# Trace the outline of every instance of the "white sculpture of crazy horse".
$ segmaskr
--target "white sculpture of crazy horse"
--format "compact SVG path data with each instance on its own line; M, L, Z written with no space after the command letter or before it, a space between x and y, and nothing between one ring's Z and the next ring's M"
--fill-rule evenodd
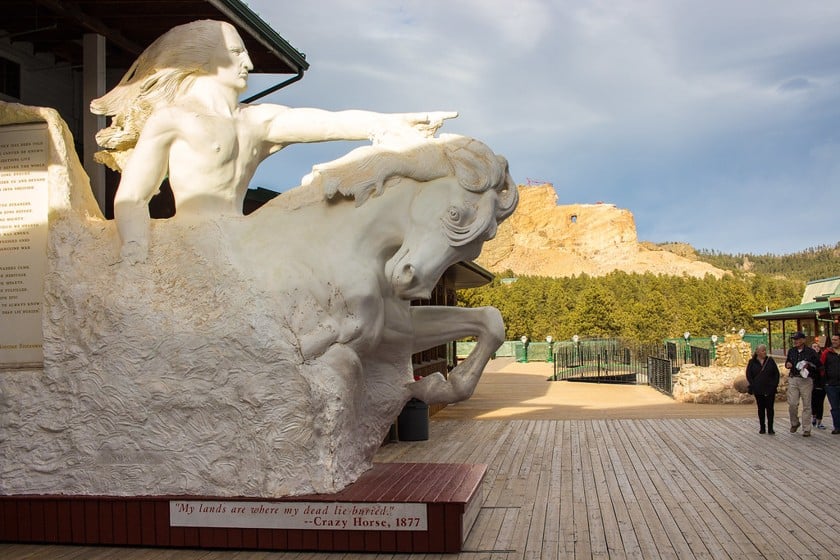
M454 135L431 136L449 114L383 116L372 113L328 114L347 126L368 126L376 144L314 168L304 185L281 195L248 217L226 209L231 196L238 201L241 182L258 162L216 161L234 171L234 189L180 190L176 170L192 125L220 120L201 116L212 108L206 85L164 109L170 120L184 117L181 128L146 136L142 127L122 176L129 192L115 223L104 219L97 209L66 128L54 111L0 103L0 123L47 121L51 133L50 216L44 316L44 368L0 376L2 453L0 494L277 496L339 491L371 466L372 457L397 414L411 396L431 402L453 402L470 397L488 359L505 337L498 310L411 306L409 300L426 297L449 265L478 257L481 247L516 206L517 192L504 159L476 140ZM471 334L479 339L475 351L445 378L438 374L413 381L411 353ZM151 220L139 209L151 195L135 171L160 177L149 159L137 159L156 145L173 183L179 215L170 220ZM240 133L226 139L238 145L237 153L267 156L280 137ZM255 115L274 115L288 123L320 112L269 108L243 119L232 113L239 130ZM229 56L240 61L239 42L219 23ZM212 147L208 163L221 151ZM156 108L146 116L154 125ZM242 73L230 72L233 83Z

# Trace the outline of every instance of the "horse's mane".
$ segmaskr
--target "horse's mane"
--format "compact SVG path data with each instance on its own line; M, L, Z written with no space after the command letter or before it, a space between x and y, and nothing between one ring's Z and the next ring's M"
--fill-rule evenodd
M508 161L503 157L497 155L480 141L460 135L443 134L438 138L424 139L416 142L393 145L380 144L358 148L335 160L314 166L311 173L304 177L300 186L275 199L289 210L327 199L335 199L337 195L353 198L358 207L391 186L401 183L400 178L407 178L422 182L453 176L465 190L479 194L493 188L498 194L494 215L499 222L512 212L518 199L518 190L508 172Z

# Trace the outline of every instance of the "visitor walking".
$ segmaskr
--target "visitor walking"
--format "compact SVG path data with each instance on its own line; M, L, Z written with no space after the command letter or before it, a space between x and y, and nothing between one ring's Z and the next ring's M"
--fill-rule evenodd
M826 429L822 421L824 412L824 406L826 395L824 380L824 374L821 366L818 371L813 374L813 386L811 402L812 410L812 426L821 429ZM819 343L815 341L810 347L820 356L821 350Z
M825 385L825 389L831 409L830 408L833 424L832 434L840 434L840 335L836 334L831 337L831 345L822 352L820 359L823 369Z
M785 366L789 370L788 391L788 399L790 423L790 432L794 433L803 425L803 437L810 437L811 433L811 398L813 386L813 375L818 373L819 356L812 348L806 345L806 335L799 330L791 337L795 346L788 351ZM802 420L800 423L799 408L800 400L802 405Z
M756 400L760 429L759 434L774 434L773 424L774 420L774 408L775 398L780 378L780 373L775 361L767 356L766 344L759 344L747 365L746 374L748 385L748 393L753 394Z

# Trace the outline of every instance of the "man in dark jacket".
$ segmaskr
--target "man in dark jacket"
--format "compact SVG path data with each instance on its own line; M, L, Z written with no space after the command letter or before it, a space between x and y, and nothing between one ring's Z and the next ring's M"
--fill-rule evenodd
M834 434L840 434L840 335L836 334L831 337L831 345L823 351L820 360L824 370L825 389L829 401L834 428L831 433Z
M803 426L803 437L810 437L811 423L811 400L813 385L813 375L819 375L820 358L814 350L806 345L806 335L800 331L792 336L794 347L788 351L785 366L789 371L788 390L788 399L790 422L790 432L795 433L802 424ZM798 408L800 400L802 404L802 423L800 420Z

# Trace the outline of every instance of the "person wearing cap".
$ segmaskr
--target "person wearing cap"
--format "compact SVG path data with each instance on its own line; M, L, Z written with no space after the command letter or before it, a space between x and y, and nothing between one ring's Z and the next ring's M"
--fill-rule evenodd
M788 399L790 422L790 432L795 433L802 424L803 427L803 437L811 437L811 397L814 384L813 375L819 375L819 357L815 351L806 345L806 336L803 332L799 331L792 335L794 347L790 349L787 354L785 366L789 371L788 390ZM800 400L802 404L802 420L800 423L799 406Z
M831 345L822 351L820 359L824 369L824 375L826 392L831 409L831 413L833 424L833 429L831 433L835 435L840 434L840 335L834 334L831 338Z

